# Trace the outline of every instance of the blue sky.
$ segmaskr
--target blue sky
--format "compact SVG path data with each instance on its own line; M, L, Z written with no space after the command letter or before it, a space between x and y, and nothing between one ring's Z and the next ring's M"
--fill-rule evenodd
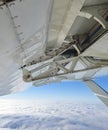
M54 101L52 100L56 101L63 100L74 101L78 101L95 102L100 102L100 100L98 100L98 99L89 89L83 82L79 81L69 81L67 82L56 83L40 86L41 87L36 87L32 86L28 89L22 92L16 93L17 94L12 94L5 96L0 97L0 99L20 99L27 100L25 99L34 100L47 100ZM106 90L108 91L108 85L107 87L108 81L108 76L103 76L105 77L101 77L94 80Z

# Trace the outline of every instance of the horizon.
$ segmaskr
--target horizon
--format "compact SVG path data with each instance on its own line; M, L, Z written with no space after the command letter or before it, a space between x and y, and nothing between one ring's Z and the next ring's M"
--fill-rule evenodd
M18 100L28 100L45 101L52 101L50 102L57 101L68 101L83 102L94 103L98 103L103 104L94 94L83 82L79 81L65 81L67 82L62 82L49 84L38 87L37 87L30 85L29 88L24 91L11 94L3 96L0 97L1 101L3 99L7 100L11 99ZM107 91L108 91L108 86L107 88L108 80L108 76L102 76L104 77L95 78L95 80L101 87Z
M1 119L0 128L2 130L4 129L9 130L43 130L77 130L107 130L108 116L108 107L103 104L84 83L75 81L74 82L70 81L70 82L55 83L46 85L39 87L29 86L30 88L22 92L17 93L15 94L11 94L6 96L2 96L0 99L0 121ZM105 77L98 78L94 80L106 90L108 91L108 86L107 88L108 80L108 76L103 76Z

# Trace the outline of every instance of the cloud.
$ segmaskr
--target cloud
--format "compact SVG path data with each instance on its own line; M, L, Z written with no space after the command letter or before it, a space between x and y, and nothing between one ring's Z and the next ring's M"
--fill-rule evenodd
M40 103L36 101L31 101L27 102L23 101L12 101L6 100L8 101L1 101L0 106L0 130L106 130L108 129L107 125L108 121L108 108L99 104L78 103L69 102L65 102L45 103Z

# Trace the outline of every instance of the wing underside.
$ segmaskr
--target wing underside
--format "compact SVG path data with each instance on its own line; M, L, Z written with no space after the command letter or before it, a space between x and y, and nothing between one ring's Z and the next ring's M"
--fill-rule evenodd
M23 81L31 82L36 86L40 86L46 84L68 80L90 80L96 77L104 75L108 75L108 43L107 45L108 37L108 1L106 0L71 0L9 0L11 1L0 0L0 63L0 95L3 95L11 93L22 90L31 86Z

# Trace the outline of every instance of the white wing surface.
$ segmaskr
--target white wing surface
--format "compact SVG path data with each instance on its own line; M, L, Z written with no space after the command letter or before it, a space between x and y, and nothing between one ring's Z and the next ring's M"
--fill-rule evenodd
M46 47L47 37L48 26L48 22L50 19L50 15L52 4L52 0L25 0L21 1L19 0L15 0L17 1L12 1L8 2L8 1L5 3L1 1L0 12L0 95L2 95L22 90L28 87L28 85L23 81L22 77L22 73L21 66L31 59L31 57L37 57L42 56Z

